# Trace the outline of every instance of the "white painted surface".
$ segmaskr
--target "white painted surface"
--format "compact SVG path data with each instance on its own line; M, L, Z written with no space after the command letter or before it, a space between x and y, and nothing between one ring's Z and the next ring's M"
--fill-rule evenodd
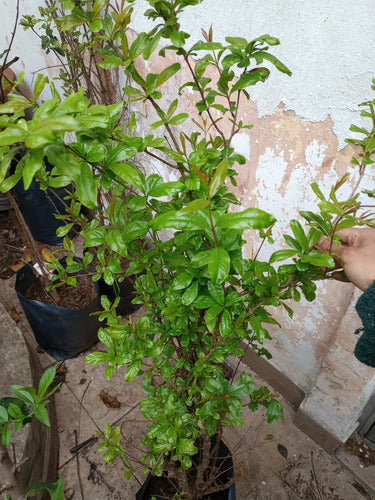
M15 36L10 55L8 61L17 56L21 59L12 66L13 71L18 75L21 71L25 72L24 83L31 89L39 72L53 76L53 71L47 69L48 66L55 66L58 62L50 55L45 55L41 48L37 36L30 30L24 31L23 27L18 25ZM0 22L0 52L7 48L11 38L16 17L16 0L0 0L1 11ZM20 18L25 14L38 16L38 1L20 0ZM57 68L52 69L56 75ZM48 98L47 91L44 98Z

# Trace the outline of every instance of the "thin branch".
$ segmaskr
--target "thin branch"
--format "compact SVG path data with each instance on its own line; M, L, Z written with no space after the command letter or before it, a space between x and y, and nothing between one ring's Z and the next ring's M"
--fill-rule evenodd
M216 122L213 117L208 106L202 89L200 85L193 69L191 65L187 54L185 52L184 57L185 61L191 73L196 84L204 104L205 105L207 109L206 111L214 127L222 138L225 144L227 144L224 133L220 130L216 123Z
M6 53L2 67L0 69L0 83L1 101L5 103L5 95L2 83L3 79L3 73L4 71L7 67L7 63L8 59L14 40L17 29L18 22L19 16L19 8L20 0L17 0L16 9L16 16L14 24L14 26L11 39L9 45L8 50ZM13 61L14 63L14 58Z
M180 170L180 168L177 164L173 164L162 158L156 155L151 152L146 148L144 152L155 159L174 169Z

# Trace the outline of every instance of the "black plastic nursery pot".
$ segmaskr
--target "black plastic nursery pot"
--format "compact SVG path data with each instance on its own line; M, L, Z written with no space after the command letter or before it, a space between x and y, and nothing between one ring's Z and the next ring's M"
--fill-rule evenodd
M89 315L101 309L99 293L85 308L78 310L74 310L64 307L25 298L26 292L37 279L33 272L32 266L28 264L17 272L15 288L22 307L33 331L36 340L42 349L59 361L75 357L89 348L98 341L97 333L100 326L97 316Z
M165 477L157 477L149 474L141 488L140 488L136 494L136 500L151 500L153 497L157 500L161 500L167 498L172 498L174 493L172 488L171 490L171 482ZM233 478L234 473L233 464L233 460L229 450L225 444L221 440L218 454L220 458L218 460L220 465L219 470L222 471L217 478L217 482L224 485ZM235 485L234 483L228 488L216 492L204 497L204 500L236 500L236 494ZM210 442L214 443L214 438L212 438Z
M68 193L67 188L63 187L44 190L41 189L37 181L33 180L29 188L25 190L22 178L15 186L15 190L21 211L30 230L35 240L41 243L56 246L62 245L63 238L56 235L57 229L64 225L64 221L55 217L55 214L64 215L66 212L63 200ZM45 159L48 172L54 167Z

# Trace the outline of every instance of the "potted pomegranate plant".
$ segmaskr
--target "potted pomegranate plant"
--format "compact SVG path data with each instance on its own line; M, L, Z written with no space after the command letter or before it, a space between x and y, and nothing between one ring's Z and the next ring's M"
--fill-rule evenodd
M269 261L263 261L257 251L254 258L243 258L244 230L257 231L261 242L269 239L277 216L256 207L242 209L239 201L229 190L236 181L237 170L246 163L245 158L235 152L232 142L235 135L245 128L252 128L240 115L240 100L248 101L251 87L266 81L271 71L263 65L264 61L288 76L291 72L272 52L280 40L267 34L251 40L228 36L225 42L215 42L212 30L202 31L203 39L188 48L189 33L181 31L179 17L185 8L198 4L201 0L148 0L146 16L158 22L152 32L130 36L127 30L135 1L115 5L102 19L100 9L87 7L98 2L64 2L73 8L60 23L66 30L86 21L104 43L101 67L123 70L130 83L124 88L128 101L105 105L92 104L82 88L62 101L52 85L53 98L38 105L34 99L34 117L27 123L22 113L27 105L11 94L9 103L0 107L1 119L0 146L3 155L12 155L13 147L27 147L27 153L9 178L3 169L1 189L6 192L22 177L28 180L35 178L54 186L74 185L69 214L81 227L85 254L81 262L69 236L64 237L65 248L71 252L74 271L85 269L93 258L89 249L94 248L99 263L91 277L95 282L103 276L108 285L129 275L135 276L136 303L144 306L145 312L135 323L116 314L116 304L103 295L99 319L104 323L99 332L102 349L87 356L87 364L105 364L105 374L109 381L115 371L125 370L125 383L138 378L146 395L139 407L149 423L141 443L147 449L140 461L153 477L138 494L138 498L158 497L153 480L160 477L168 483L168 498L204 499L235 498L233 485L240 471L235 462L231 474L222 474L229 447L222 447L224 428L243 425L243 411L254 411L263 406L270 424L282 415L282 405L266 387L255 388L251 375L243 372L226 378L225 362L243 357L243 342L260 355L271 356L262 343L269 336L266 325L276 323L269 307L285 307L292 316L288 299L304 297L314 300L317 279L325 277L325 269L334 267L333 258L313 248L322 233L334 236L332 205L325 204L323 214L317 218L305 211L311 226L307 233L298 221L291 220L293 236L286 239L292 248L275 251ZM120 429L106 426L100 447L106 462L122 461L127 479L136 472L121 443ZM148 72L144 63L156 53L160 42L168 44L159 53L173 55L173 64L166 63L159 73ZM135 111L145 105L155 114L152 124L137 123ZM196 114L192 120L183 107L187 90L196 94ZM168 95L164 84L179 76L182 82L175 96ZM98 210L99 217L88 221L81 216L81 206ZM143 166L144 157L157 162L159 174ZM46 156L54 167L49 173L36 159ZM109 194L107 206L98 204L99 188ZM38 76L36 92L38 96L47 80ZM124 274L120 259L129 258L130 265ZM67 131L76 134L72 141L65 140ZM289 264L273 265L288 258L292 259ZM152 380L156 375L160 381L156 387ZM195 64L191 58L204 54ZM123 124L124 108L129 120ZM109 2L99 2L104 9Z

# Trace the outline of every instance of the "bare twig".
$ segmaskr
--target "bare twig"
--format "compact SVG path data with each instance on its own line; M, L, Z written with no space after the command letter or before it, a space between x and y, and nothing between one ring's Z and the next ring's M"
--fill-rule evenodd
M324 500L323 499L319 486L319 485L316 474L314 465L313 456L313 451L311 451L311 463L313 476L316 486L317 490L320 500Z
M8 67L14 62L19 59L18 58L14 58L11 62L12 63L8 63L8 59L14 40L17 29L18 22L19 16L19 6L20 0L17 0L16 9L16 16L14 24L14 26L11 39L9 45L8 50L6 53L2 67L0 69L0 84L1 102L5 102L5 95L2 83L3 79L3 73L7 67Z

